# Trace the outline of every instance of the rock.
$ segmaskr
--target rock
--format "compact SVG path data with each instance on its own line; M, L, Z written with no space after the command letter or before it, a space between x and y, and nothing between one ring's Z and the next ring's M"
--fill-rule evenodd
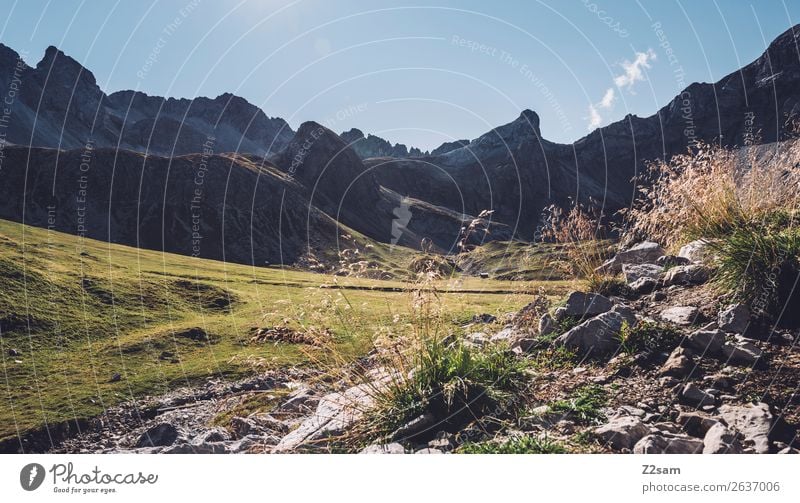
M396 430L391 436L392 440L406 440L414 437L417 435L425 432L435 425L437 421L435 415L430 412L426 412L415 418L410 421Z
M473 316L472 321L474 323L480 323L487 324L496 321L496 316L486 313L481 314L477 314Z
M441 450L446 452L452 450L456 445L453 439L453 435L446 432L439 432L434 439L428 442L427 447Z
M424 448L416 451L415 450L415 454L444 454L444 452L438 449L432 448Z
M560 345L577 349L583 353L605 353L612 352L620 345L617 337L624 323L633 326L636 321L632 311L628 309L621 309L601 314L580 324L558 337L555 342Z
M703 329L690 333L683 341L685 345L700 352L702 354L720 354L726 337L724 332L720 330L710 329L712 330Z
M641 295L650 293L654 291L658 286L658 280L648 277L644 277L638 279L629 285L629 288L637 294Z
M122 375L119 373L113 373L111 377L110 382L118 382L122 379Z
M722 347L722 353L731 363L735 363L749 365L754 365L758 363L763 354L762 350L752 342L744 339L740 339L733 343L725 343Z
M695 362L690 358L690 353L683 348L678 347L674 350L659 371L659 376L672 376L678 378L688 377L692 373L695 368Z
M666 268L667 267L681 266L690 264L692 262L687 258L678 256L670 255L663 255L656 260L656 264Z
M626 415L621 415L612 418L609 422L595 429L595 434L607 444L611 446L614 450L631 449L643 437L649 433L647 426L637 417Z
M567 317L579 318L592 317L610 311L614 304L608 299L604 295L574 291L569 294L565 305L554 313L554 318L559 321Z
M697 321L700 314L699 310L695 307L691 306L676 306L667 308L660 312L660 316L663 320L678 325L686 326L694 324Z
M701 389L693 383L687 383L681 391L680 398L687 403L697 406L712 404L714 404L716 400L715 396Z
M146 430L140 437L135 446L141 448L144 447L169 446L176 441L179 435L179 432L173 424L164 422L156 425Z
M540 335L547 335L551 333L555 330L556 324L554 319L549 313L545 313L541 318L539 322L538 329Z
M645 264L623 264L622 269L626 282L630 286L638 280L645 278L649 278L654 280L658 280L664 269L663 267L655 264L643 263Z
M676 419L677 423L681 425L683 429L683 431L694 437L704 437L710 428L719 423L719 421L705 414L698 412L688 412L684 411L679 413Z
M749 325L751 313L749 307L743 304L734 304L719 312L718 319L718 324L720 329L726 332L731 332L739 334L744 334Z
M677 435L669 434L665 433L653 434L647 435L637 442L633 449L634 454L694 454L701 453L703 449L703 441L684 435Z
M160 452L164 454L224 454L228 452L225 444L221 442L204 442L196 444L184 443L170 446Z
M294 430L282 438L273 451L278 452L285 452L294 450L305 444L312 443L342 434L346 428L362 417L365 410L373 405L375 389L381 384L373 383L366 383L349 388L343 392L330 393L320 399L315 412L307 418Z
M510 346L512 346L519 340L528 336L528 333L513 327L508 327L496 333L490 337L489 341L493 343L504 343Z
M249 452L266 453L270 447L275 445L281 440L278 437L269 435L267 436L249 435L237 441L230 442L226 442L226 447L229 452L234 453L244 453Z
M319 398L315 396L312 390L307 387L301 387L289 394L286 401L281 405L280 410L283 412L310 412L316 407L319 402Z
M719 408L719 413L722 418L729 426L742 434L745 440L745 443L751 445L757 453L768 453L770 450L769 434L773 424L774 419L766 403L759 403L745 406L723 405Z
M701 284L707 281L709 276L708 269L701 265L695 264L690 265L679 266L669 269L664 275L663 281L665 286Z
M395 443L383 444L374 444L366 447L359 452L361 454L405 454L406 452L405 448L401 444L394 442Z
M800 450L797 449L790 446L787 446L779 451L778 454L799 454Z
M230 436L226 430L221 428L214 428L209 430L196 438L196 442L192 443L203 443L224 442L230 440Z
M667 297L666 293L659 291L655 291L651 296L651 300L654 302L660 302L666 299Z
M489 342L489 338L487 334L483 332L474 332L464 336L464 341L469 345L480 348L484 346Z
M680 248L678 255L678 257L682 257L687 259L692 262L702 263L710 258L709 244L707 241L700 239L701 240L696 240L689 243Z
M597 268L598 272L609 274L617 274L621 272L623 264L637 264L654 263L660 256L664 255L664 249L656 243L647 241L638 244L627 250L618 252L614 257Z
M726 427L721 423L717 422L708 429L704 437L704 443L703 454L741 454L743 450L737 434Z
M13 357L21 356L19 350L12 348L8 350L8 356Z

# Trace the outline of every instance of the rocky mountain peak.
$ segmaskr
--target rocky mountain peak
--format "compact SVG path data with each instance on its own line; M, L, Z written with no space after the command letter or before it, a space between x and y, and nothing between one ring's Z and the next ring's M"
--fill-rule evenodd
M49 74L48 80L73 85L80 80L80 82L92 86L97 86L94 75L77 61L54 46L48 46L43 57L36 66L37 71Z

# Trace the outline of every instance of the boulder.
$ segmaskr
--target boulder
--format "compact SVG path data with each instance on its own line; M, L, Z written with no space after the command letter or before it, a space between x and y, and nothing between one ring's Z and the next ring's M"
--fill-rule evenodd
M374 444L366 447L359 452L361 454L405 454L406 452L405 448L399 443L394 442L387 444Z
M545 313L541 318L539 322L538 329L540 335L547 335L551 333L555 330L556 324L554 319L549 313Z
M622 267L622 271L625 277L625 281L630 286L638 280L645 278L649 278L656 280L660 277L664 269L662 266L646 263L644 264L624 264Z
M489 342L489 337L486 333L482 332L474 332L464 336L464 340L467 344L476 347L482 347Z
M659 371L659 376L672 376L678 378L688 377L692 373L695 368L695 364L687 350L679 347L674 350Z
M684 340L685 345L704 354L719 354L725 342L726 337L723 331L715 329L702 329L691 333Z
M729 427L741 433L745 440L745 443L752 446L757 453L768 453L770 449L769 435L773 425L774 419L766 403L758 403L744 406L728 405L722 405L719 409L719 414Z
M704 445L702 440L679 434L668 434L666 431L661 433L647 435L637 442L632 451L636 454L694 454L701 453Z
M678 325L686 326L694 324L698 319L700 315L698 308L691 306L676 306L664 309L660 314L660 317L665 321Z
M343 392L331 393L322 397L319 402L315 412L307 418L294 430L282 438L275 447L274 452L286 452L294 450L305 444L313 444L331 437L341 435L346 429L362 417L365 410L374 404L374 397L375 389L381 384L373 383L366 383L349 388Z
M665 267L670 267L687 265L692 262L688 259L684 257L669 255L663 255L656 260L656 264Z
M310 388L303 386L292 392L287 398L280 408L281 412L312 412L319 402L319 399Z
M681 247L677 256L688 259L692 262L701 263L705 262L710 256L709 243L702 239L691 242Z
M701 389L693 383L687 383L681 391L680 396L681 400L694 406L713 405L716 401L716 397L710 393Z
M677 423L681 425L684 432L692 436L701 438L704 437L710 428L719 423L719 421L703 413L696 411L687 412L686 410L679 413L676 419Z
M636 320L632 310L625 308L616 309L601 314L580 324L558 337L554 343L576 349L585 354L592 353L600 354L612 352L620 345L617 337L624 323L633 326Z
M703 454L741 454L743 450L737 434L729 429L721 423L717 422L708 429L704 437L704 443Z
M658 280L654 279L650 277L643 277L636 280L629 285L630 289L637 294L641 295L651 293L657 288L659 284Z
M722 353L724 357L732 363L747 365L754 365L758 363L763 354L762 350L752 342L743 338L739 338L733 343L725 343L722 347Z
M647 241L638 244L627 250L618 252L616 255L597 268L597 271L605 274L617 274L621 272L623 264L637 264L654 263L660 256L664 255L664 249L656 243Z
M744 334L750 322L751 313L749 308L744 304L733 304L719 312L718 319L718 324L720 329L726 332L730 332L740 334Z
M226 445L222 442L203 442L201 443L183 443L170 446L160 452L164 454L224 454L228 452Z
M595 429L595 435L608 445L617 450L633 448L636 443L643 437L649 433L649 429L638 417L627 415L619 415L614 417L607 423Z
M179 435L179 432L175 425L165 422L149 428L141 435L136 444L136 447L140 448L145 447L168 446L172 445L177 439Z
M564 306L556 311L554 318L559 321L567 317L582 318L595 316L610 311L614 304L606 297L599 294L574 291L569 294L566 302Z
M706 282L709 277L708 269L704 266L697 264L690 264L692 265L679 266L669 269L664 275L663 281L665 286L680 285L687 285L700 284Z

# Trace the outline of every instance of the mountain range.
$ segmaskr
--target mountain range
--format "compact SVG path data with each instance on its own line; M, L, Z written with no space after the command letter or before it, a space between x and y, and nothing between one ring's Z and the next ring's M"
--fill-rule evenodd
M5 140L0 151L0 217L128 245L258 265L269 263L295 264L305 253L338 248L342 235L359 235L380 242L447 252L456 251L464 228L485 210L492 210L484 222L489 231L470 236L475 245L483 240L534 239L543 207L596 200L608 215L630 204L636 190L632 179L643 171L647 162L684 152L700 140L731 146L779 141L792 131L800 109L800 61L797 26L780 35L758 59L717 82L692 84L649 118L629 115L570 144L554 143L542 138L538 114L524 109L517 118L474 139L447 143L427 153L351 129L339 135L314 122L303 123L295 133L282 118L272 118L244 99L230 94L192 100L155 97L129 90L105 95L88 69L52 46L35 67L28 67L13 50L0 44L0 90L14 96L0 121L0 134Z

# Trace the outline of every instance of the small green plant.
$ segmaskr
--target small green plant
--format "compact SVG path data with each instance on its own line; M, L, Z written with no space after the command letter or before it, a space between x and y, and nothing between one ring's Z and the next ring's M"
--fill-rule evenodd
M478 443L472 443L461 446L456 452L466 454L562 454L567 453L567 449L562 445L546 437L540 438L528 435L524 436L516 436L502 442L490 441Z
M622 296L624 297L630 295L631 291L626 282L618 276L612 276L599 274L595 273L587 278L587 290L591 292L600 294L606 296Z
M622 351L630 355L643 351L649 353L672 350L678 343L682 335L674 328L656 323L642 321L632 327L626 322L624 322L620 331L617 335Z
M599 424L605 417L602 409L607 404L608 400L607 392L601 386L592 384L582 386L576 389L573 393L570 398L554 402L550 406L551 411L568 415L585 424Z

